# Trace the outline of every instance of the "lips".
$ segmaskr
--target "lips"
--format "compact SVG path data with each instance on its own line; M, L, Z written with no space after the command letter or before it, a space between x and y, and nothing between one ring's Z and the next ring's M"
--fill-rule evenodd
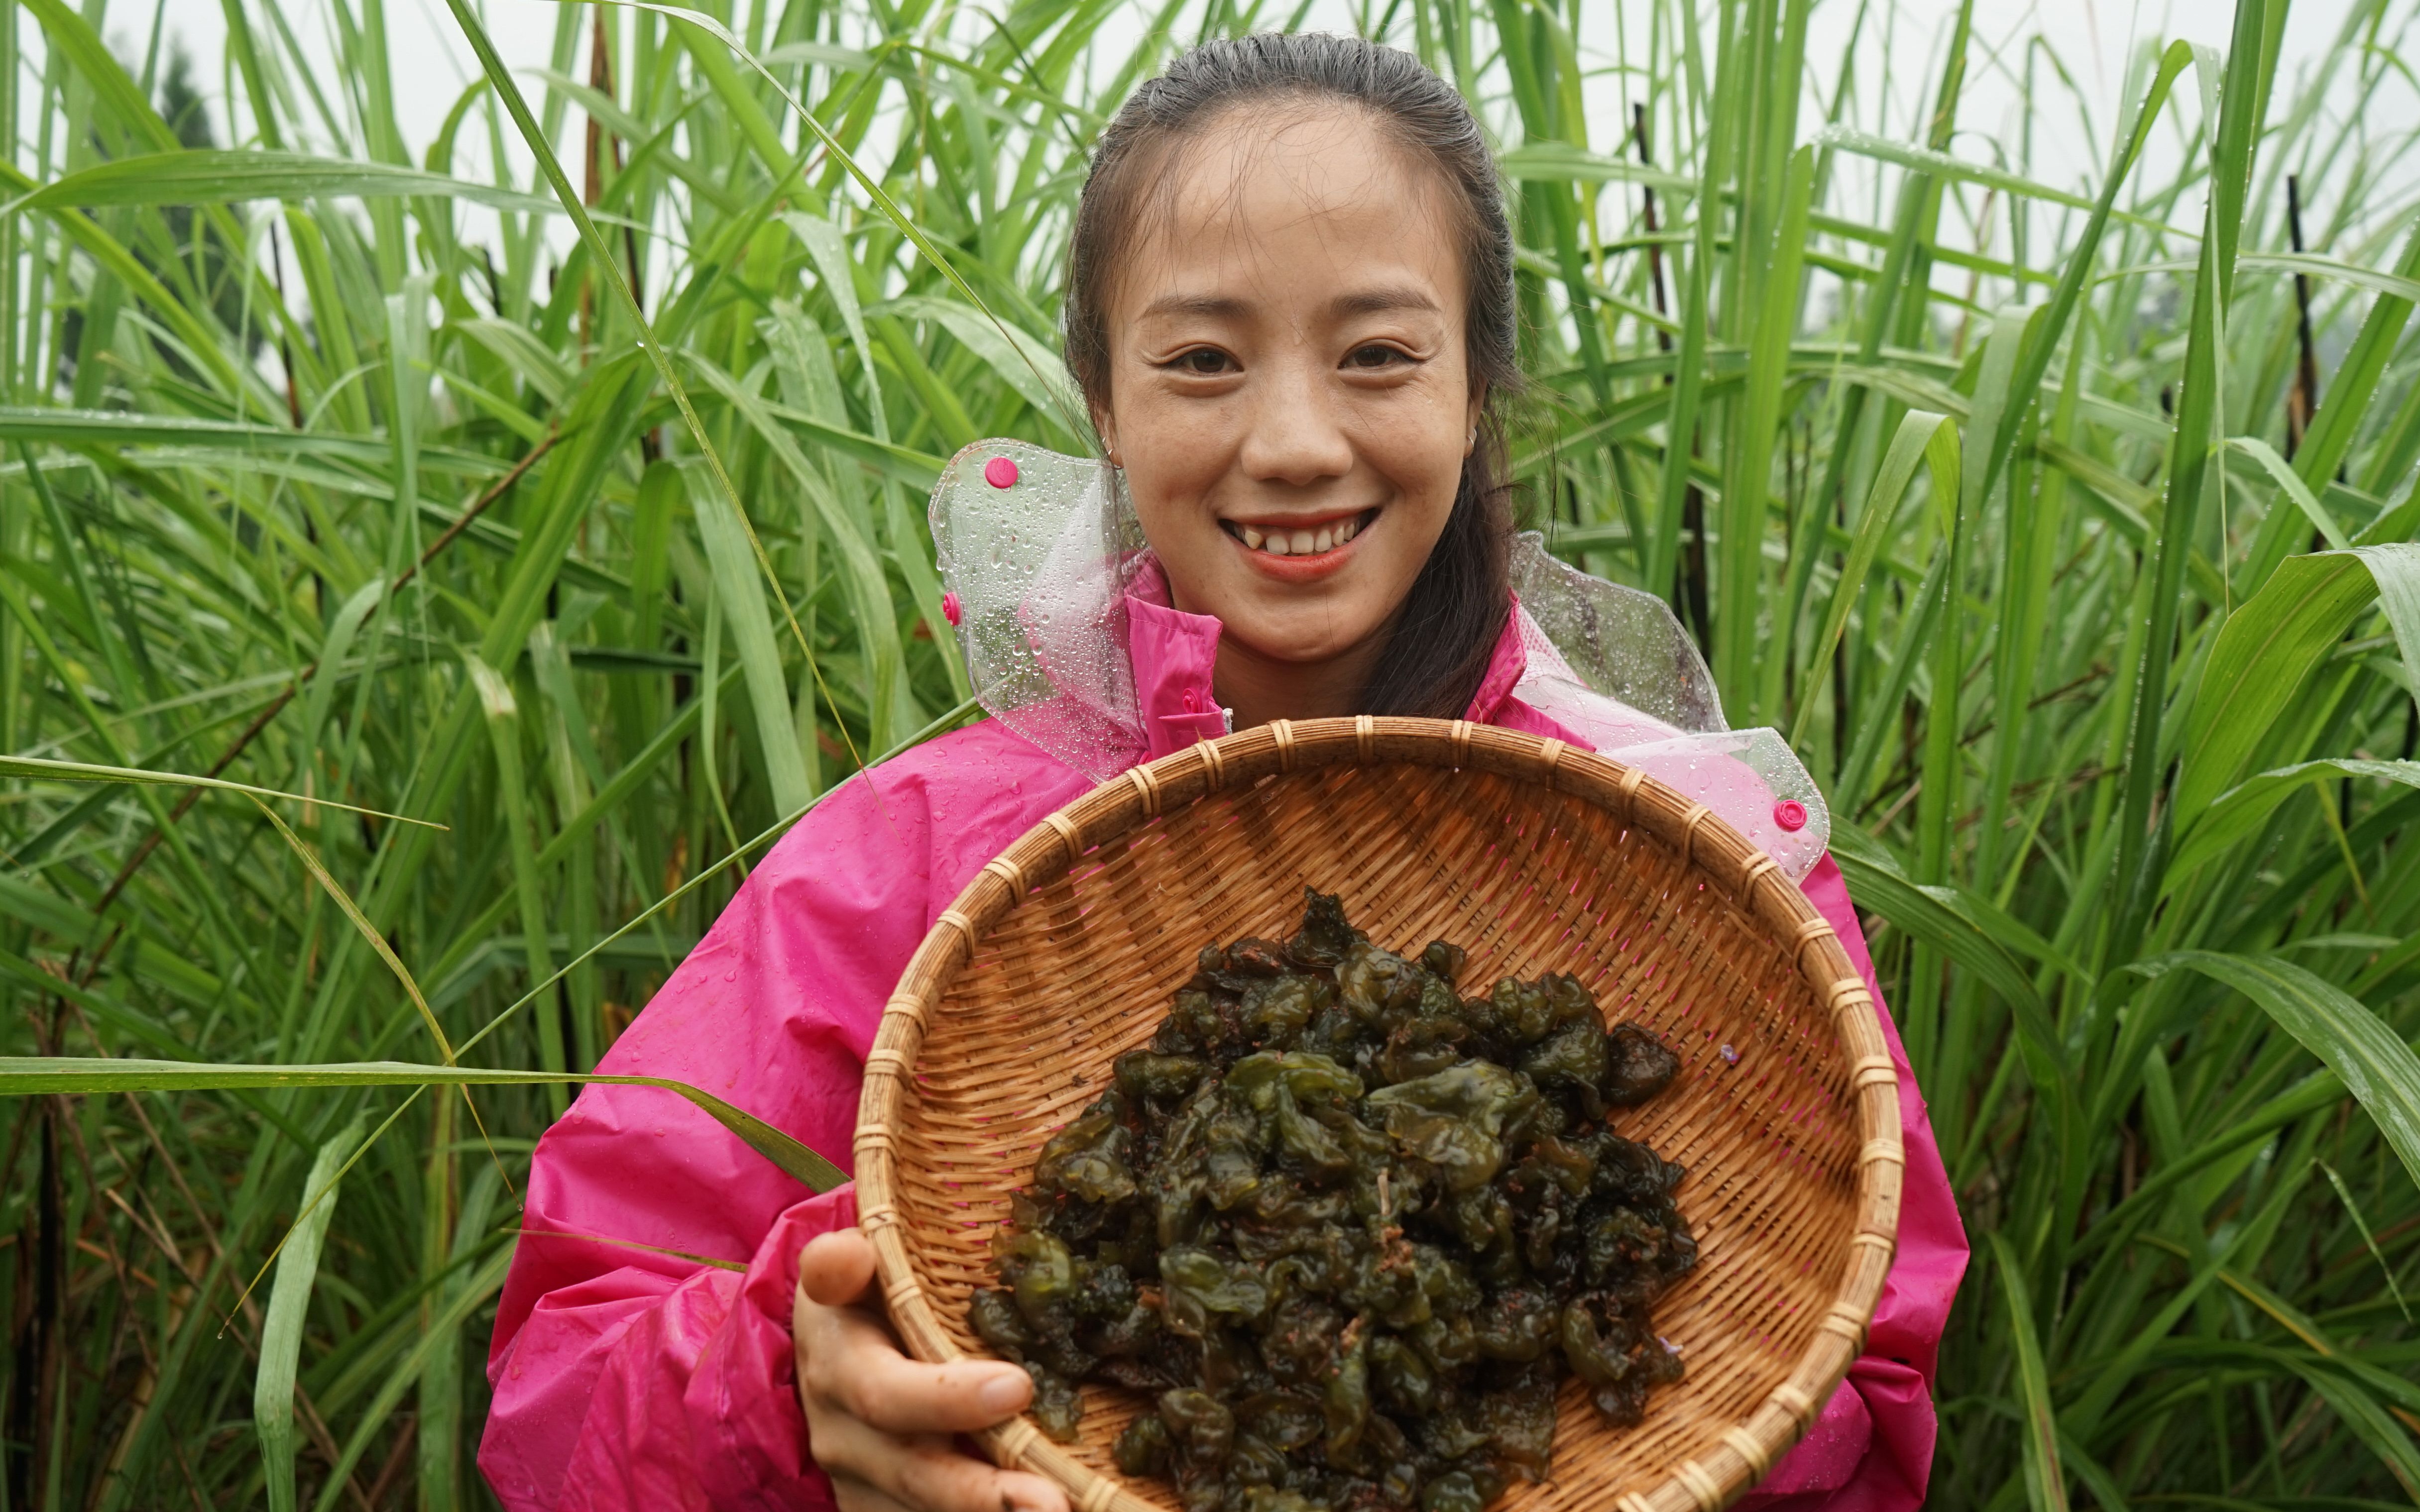
M1223 519L1219 522L1225 532L1255 556L1280 558L1322 556L1352 541L1373 521L1378 512L1374 509L1357 514L1295 524L1280 521L1262 521L1249 524Z
M1382 510L1375 509L1301 521L1264 519L1249 522L1222 519L1218 522L1251 570L1266 579L1291 586L1309 584L1341 571L1352 558L1358 541L1367 534Z

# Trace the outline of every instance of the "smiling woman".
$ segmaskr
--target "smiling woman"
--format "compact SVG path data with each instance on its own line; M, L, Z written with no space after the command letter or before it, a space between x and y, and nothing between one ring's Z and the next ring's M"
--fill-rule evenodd
M1466 362L1464 273L1454 242L1438 231L1454 220L1452 191L1435 167L1397 144L1371 112L1306 101L1268 114L1233 110L1154 153L1158 204L1113 262L1109 363L1092 398L1096 424L1168 572L1175 608L1221 620L1218 681L1242 724L1264 722L1281 698L1315 717L1363 712L1363 694L1405 614L1407 597L1454 512L1488 390ZM1469 686L1435 687L1435 703L1466 703Z
M1112 470L991 441L962 450L935 493L934 520L953 594L978 609L958 624L989 719L876 767L786 835L604 1063L714 1088L739 1104L771 1103L811 1146L845 1143L877 1020L924 928L995 855L1094 781L1230 727L1388 711L1389 678L1417 711L1503 726L1636 764L1753 838L1766 867L1797 883L1860 959L1863 940L1818 828L1777 817L1806 774L1767 731L1763 765L1713 724L1684 731L1584 685L1511 590L1509 525L1480 434L1512 346L1509 236L1478 127L1457 95L1410 55L1351 39L1267 36L1197 47L1120 110L1085 192L1072 253L1070 347ZM686 1486L735 1505L834 1499L847 1512L1065 1512L1064 1494L1029 1473L987 1469L954 1452L948 1436L997 1425L1029 1403L1032 1387L1014 1365L908 1362L885 1326L852 1189L809 1197L755 1167L719 1127L592 1088L538 1145L531 1176L531 1227L677 1252L750 1254L746 1274L644 1273L599 1245L532 1239L516 1257L493 1347L498 1396L481 1462L510 1506L639 1507ZM1930 1451L1869 1455L1873 1438L1928 1446L1933 1420L1924 1377L1967 1253L1928 1122L1901 1064L1906 1211L1869 1355L1816 1413L1816 1434L1775 1475L1809 1505L1904 1512L1923 1496ZM1186 1512L1372 1508L1393 1501L1347 1445L1280 1489L1243 1469L1186 1487ZM1564 602L1643 605L1648 620L1612 654L1665 666L1653 684L1703 686L1704 669L1659 602L1560 568ZM1083 704L1082 671L1101 668L1141 737L1114 749L1029 739L1031 702ZM1105 605L1017 591L1013 563L1035 541L1081 582L1112 585ZM1146 549L1064 549L1128 503ZM1014 515L992 551L959 549L962 511ZM1497 1303L1527 1274L1508 1242L1487 1277ZM1189 1227L1200 1194L1167 1197L1161 1233ZM995 677L985 653L992 634L1023 662ZM1444 1414L1422 1409L1395 1432L1446 1432ZM1435 1170L1405 1154L1404 1192ZM1549 1355L1534 1385L1550 1387L1564 1355ZM1870 980L1855 1011L1883 1012Z
M1458 714L1478 686L1509 599L1500 413L1519 389L1511 246L1494 160L1460 96L1410 55L1333 38L1257 39L1187 56L1140 88L1103 135L1073 227L1066 297L1067 357L1151 540L1192 543L1168 569L1175 607L1221 618L1220 686L1244 723L1265 717L1278 687L1309 690L1312 713Z

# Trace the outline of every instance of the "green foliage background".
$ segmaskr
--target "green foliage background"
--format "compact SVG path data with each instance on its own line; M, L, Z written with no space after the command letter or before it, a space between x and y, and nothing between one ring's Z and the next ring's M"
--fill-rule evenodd
M1184 41L1295 19L1233 0L1032 0L989 14L906 0L561 8L550 68L508 72L465 0L451 2L486 70L426 143L402 139L384 0L227 1L223 79L249 135L222 149L151 19L29 0L0 22L0 1508L477 1505L484 1347L535 1134L739 882L752 845L861 763L969 716L920 517L939 459L985 434L1078 449L1052 357L1057 263L1087 145L1131 84ZM2100 167L2078 186L2034 177L2036 124L2082 109L2055 38L1991 46L1951 9L1911 121L1863 53L1807 56L1808 0L1714 0L1606 11L1574 0L1386 0L1351 20L1427 57L1483 111L1515 187L1533 393L1516 430L1526 506L1567 557L1673 598L1708 647L1732 721L1786 728L1833 798L1837 836L1977 1245L1942 1361L1936 1505L2373 1505L2420 1494L2420 765L2412 762L2420 646L2420 332L2409 134L2369 124L2410 91L2410 5L2357 0L2314 68L2280 78L2285 0L2240 0L2225 51L2147 48L2122 80L2123 116L2080 116ZM1986 69L2018 86L2019 127L1960 118ZM1617 66L1645 125L1589 113ZM1917 24L1869 0L1826 0L1865 30ZM325 21L343 66L315 70L297 32ZM138 781L178 772L299 795ZM101 42L111 25L150 38L132 63Z

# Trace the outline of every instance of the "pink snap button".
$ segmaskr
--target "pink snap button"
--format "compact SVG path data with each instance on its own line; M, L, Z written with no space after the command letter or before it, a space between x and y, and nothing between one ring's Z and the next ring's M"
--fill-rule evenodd
M988 460L984 469L984 477L990 486L998 489L1005 489L1015 485L1019 479L1019 470L1015 460L1003 455L997 455Z
M950 625L955 626L960 624L962 613L961 604L958 595L953 591L948 591L942 595L941 606L942 613Z
M1798 801L1785 799L1776 804L1773 811L1775 822L1785 831L1795 832L1803 828L1807 823L1807 815L1805 807Z

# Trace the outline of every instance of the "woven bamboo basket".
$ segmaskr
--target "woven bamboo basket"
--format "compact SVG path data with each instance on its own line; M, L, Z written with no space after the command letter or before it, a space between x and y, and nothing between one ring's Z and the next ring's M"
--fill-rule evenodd
M1389 949L1447 937L1469 949L1464 983L1571 971L1593 990L1609 1018L1648 1025L1681 1054L1681 1077L1620 1126L1691 1171L1678 1196L1701 1244L1701 1264L1658 1304L1658 1329L1683 1351L1686 1379L1656 1393L1639 1427L1612 1427L1570 1381L1559 1403L1551 1481L1513 1487L1498 1508L1714 1512L1750 1488L1800 1436L1858 1353L1894 1253L1903 1164L1895 1075L1869 994L1831 929L1773 861L1710 813L1644 774L1561 742L1461 721L1364 717L1262 726L1133 769L1052 815L989 863L939 918L890 999L869 1058L855 1150L859 1208L894 1326L912 1355L934 1363L985 1352L965 1320L970 1290L992 1283L988 1243L1047 1138L1105 1088L1113 1057L1146 1041L1205 942L1291 933L1306 885L1341 894L1354 922ZM981 1437L997 1460L1056 1479L1080 1512L1171 1512L1169 1488L1118 1475L1108 1448L1142 1399L1090 1386L1079 1443L1055 1444L1022 1416Z

